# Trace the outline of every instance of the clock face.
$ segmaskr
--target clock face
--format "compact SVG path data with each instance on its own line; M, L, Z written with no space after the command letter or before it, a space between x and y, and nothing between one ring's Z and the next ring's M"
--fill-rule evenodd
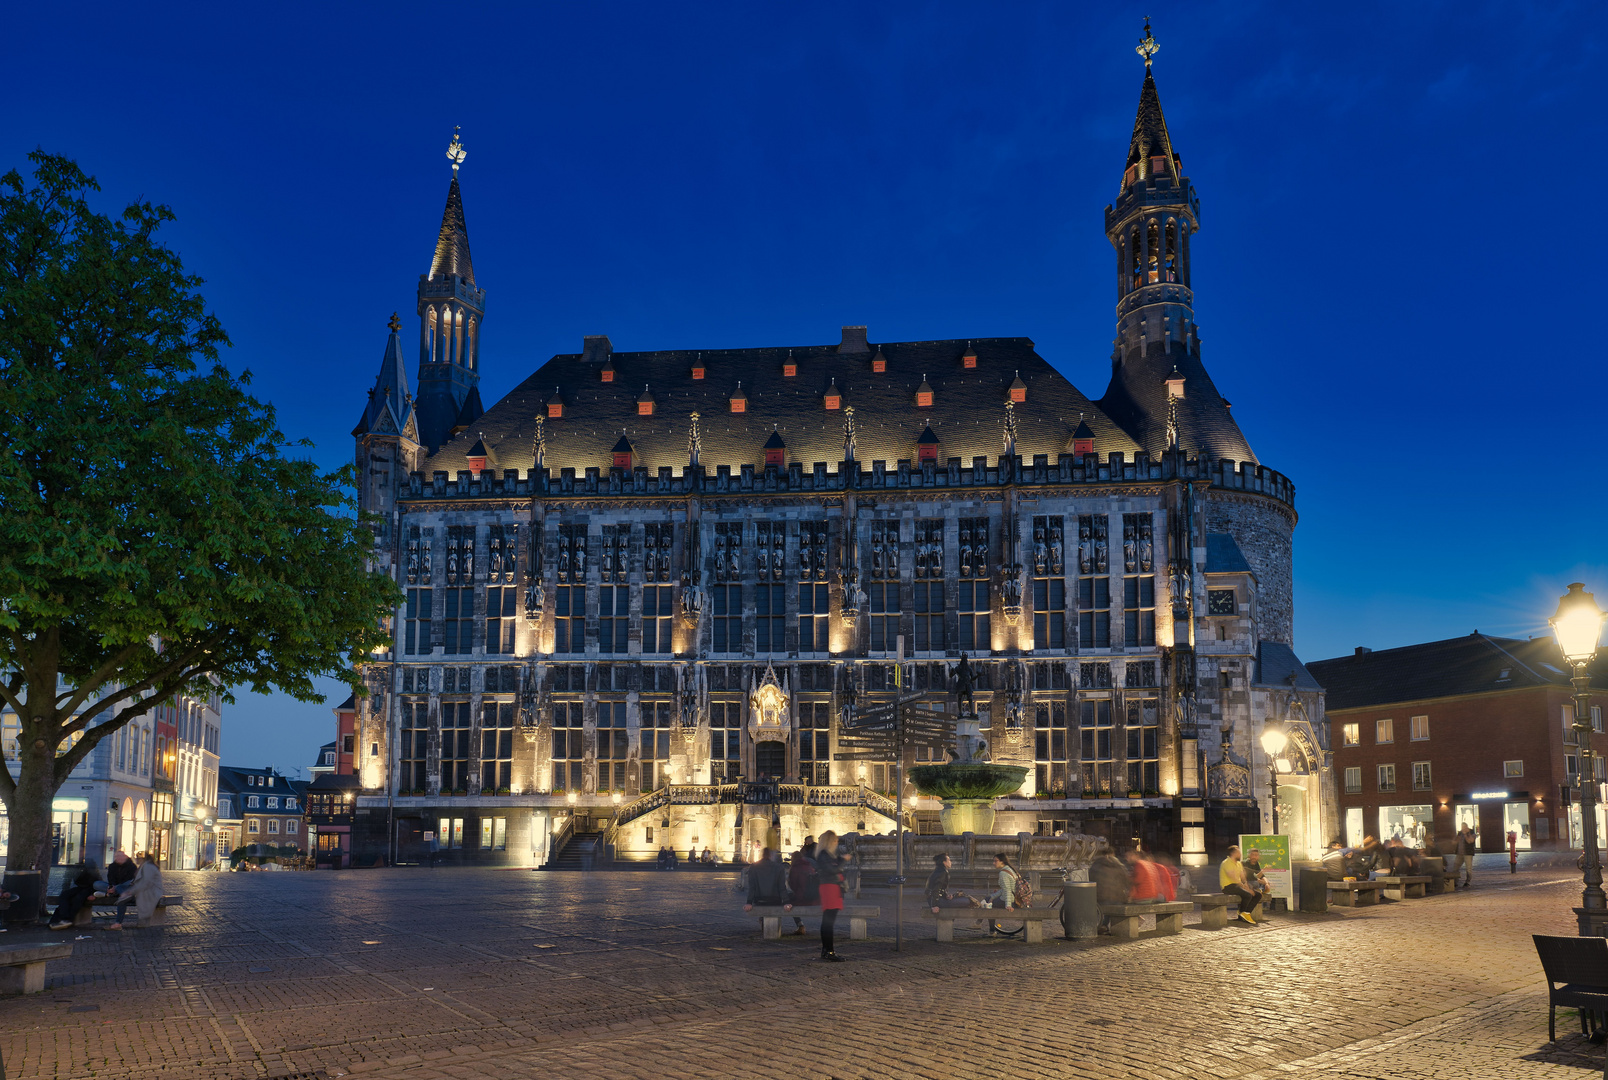
M1208 615L1233 615L1237 614L1236 595L1234 589L1213 589L1208 591Z

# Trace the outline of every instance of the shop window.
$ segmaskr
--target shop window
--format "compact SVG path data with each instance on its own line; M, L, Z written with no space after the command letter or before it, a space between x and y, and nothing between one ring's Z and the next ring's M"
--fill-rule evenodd
M1379 810L1379 829L1378 836L1380 840L1400 839L1409 846L1421 847L1433 829L1433 808L1428 805L1383 806Z
M1344 771L1345 792L1349 794L1356 794L1361 793L1362 789L1361 767L1347 767Z
M1343 741L1345 746L1356 746L1360 745L1360 724L1356 723L1343 724Z
M1376 744L1386 744L1393 743L1393 719L1386 718L1376 721Z
M1429 718L1424 715L1410 717L1410 737L1412 741L1427 741L1429 737Z
M441 818L438 836L438 846L443 849L462 849L464 818Z
M1396 790L1396 769L1394 764L1387 764L1377 766L1377 790L1381 792L1392 792Z
M1522 759L1516 760L1505 760L1503 766L1505 778L1516 778L1523 777L1524 773L1524 763Z
M507 817L488 818L484 817L480 819L481 832L480 847L484 850L506 850Z
M1413 790L1427 791L1431 789L1431 762L1414 762L1412 767Z

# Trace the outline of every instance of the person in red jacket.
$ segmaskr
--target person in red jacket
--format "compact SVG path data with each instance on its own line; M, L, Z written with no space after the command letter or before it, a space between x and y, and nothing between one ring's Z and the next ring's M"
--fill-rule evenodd
M802 847L792 858L789 875L789 884L795 906L814 906L820 903L817 869L814 860L816 846L814 836L806 836ZM801 918L794 915L795 927L794 935L803 936L806 932Z

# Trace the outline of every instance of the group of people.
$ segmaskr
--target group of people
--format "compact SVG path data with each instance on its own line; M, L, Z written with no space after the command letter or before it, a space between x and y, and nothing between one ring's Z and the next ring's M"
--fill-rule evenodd
M1420 847L1412 847L1398 836L1382 842L1372 835L1365 836L1360 846L1346 846L1340 839L1332 840L1321 860L1329 880L1366 880L1372 876L1411 876L1425 874L1438 879L1446 872L1443 854L1434 836L1425 834ZM1450 872L1462 888L1471 887L1474 856L1478 850L1476 831L1465 822L1455 835L1451 844L1454 861Z
M108 929L122 930L128 907L134 906L141 922L151 919L163 894L161 871L151 854L140 852L132 859L120 848L102 875L95 859L85 858L68 884L62 888L58 905L50 921L52 931L72 928L79 910L97 900L116 904L116 921Z
M680 860L675 850L665 846L661 846L656 857L656 868L660 870L674 870L679 868ZM700 855L696 849L690 847L686 854L686 861L689 866L696 865L713 866L717 862L713 852L706 846Z
M847 865L853 856L839 850L839 838L835 832L826 831L818 841L809 835L788 864L783 863L779 850L766 846L757 861L749 865L746 871L745 912L756 906L780 906L790 913L795 906L821 908L821 960L829 962L841 961L835 950L835 922L842 908ZM806 932L801 918L794 915L794 935L803 936Z
M993 862L997 887L980 898L950 888L952 861L947 853L934 855L934 869L926 882L925 891L926 902L935 914L944 908L982 908L1007 910L1031 906L1032 890L1030 883L1010 862L1005 854L995 854ZM1004 931L996 920L991 919L986 923L990 936L1014 936L1023 930ZM982 919L975 928L982 929Z

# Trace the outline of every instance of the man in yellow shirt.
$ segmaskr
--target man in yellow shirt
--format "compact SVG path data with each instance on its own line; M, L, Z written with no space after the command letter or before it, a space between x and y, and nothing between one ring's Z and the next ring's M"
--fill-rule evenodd
M1255 915L1260 906L1259 894L1248 887L1239 847L1235 845L1229 847L1227 856L1220 864L1219 875L1221 892L1237 897L1239 907L1238 919L1248 925L1256 925Z

